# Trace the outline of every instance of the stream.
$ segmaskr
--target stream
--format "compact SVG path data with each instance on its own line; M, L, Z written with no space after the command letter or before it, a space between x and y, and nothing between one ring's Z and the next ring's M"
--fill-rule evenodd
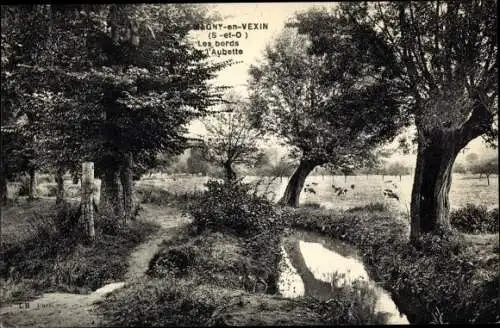
M350 285L357 280L365 281L376 294L375 313L386 313L386 324L410 324L405 315L401 314L388 292L383 289L370 279L366 270L355 249L339 240L332 240L314 233L299 230L295 230L289 235L284 237L281 247L282 257L281 270L278 285L280 294L285 297L292 298L303 296L311 296L321 300L335 299L335 289L345 285Z

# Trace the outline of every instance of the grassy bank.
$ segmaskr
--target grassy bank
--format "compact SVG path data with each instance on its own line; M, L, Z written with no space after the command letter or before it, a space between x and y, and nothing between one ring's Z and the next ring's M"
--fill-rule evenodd
M250 240L227 233L206 230L200 233L194 233L195 228L188 226L185 230L163 244L160 250L151 262L147 277L121 289L107 297L106 301L101 303L100 307L110 326L182 326L193 325L197 326L228 325L333 325L356 324L382 324L385 317L374 314L374 295L369 294L369 289L363 286L345 287L338 291L338 296L333 302L323 301L308 297L293 299L283 298L275 293L278 267L271 264L277 260L276 251L280 237L274 241L268 238L264 239L268 246L258 254L246 247Z
M171 239L164 242L151 262L147 273L148 279L126 288L108 297L102 308L113 326L148 325L158 326L175 325L211 325L220 322L221 318L216 319L217 311L222 311L237 296L253 298L275 293L277 280L276 269L279 255L276 251L280 236L265 239L269 243L265 248L261 243L259 252L255 251L256 247L255 240L210 229L198 233L193 225L189 225Z
M279 271L281 237L284 225L273 204L265 198L252 193L248 186L237 184L230 187L214 182L208 184L208 190L186 207L193 220L184 230L162 244L158 252L150 263L148 274L144 279L109 295L100 307L111 326L221 325L286 325L317 324L328 325L351 324L372 324L383 323L383 317L366 315L366 309L374 305L362 303L369 298L356 287L348 287L333 301L322 301L307 297L289 299L277 295L277 283Z
M448 236L439 237L427 235L422 237L417 246L409 245L407 241L408 223L396 217L381 206L372 205L365 208L361 207L347 211L340 211L306 208L294 210L286 209L284 214L291 226L323 233L354 245L362 252L364 262L376 280L383 282L385 288L391 291L396 302L405 313L412 323L491 323L500 320L498 311L499 303L498 289L500 266L498 250L498 234L481 245L458 232Z
M14 235L19 227L25 229L23 238L10 238L7 243L2 245L2 259L0 263L0 275L3 281L2 285L3 301L7 303L29 299L44 292L57 291L84 293L96 289L109 282L121 279L127 270L129 253L157 229L152 223L131 221L127 226L120 229L112 229L108 218L96 218L96 241L92 244L87 244L82 241L78 226L78 208L74 205L66 204L60 207L43 205L43 212L35 211L33 216L17 217L25 223L21 225L11 218L6 219L14 226L9 229ZM9 208L10 216L16 216L16 208Z
M218 286L255 292L273 293L277 290L276 285L277 278L276 269L280 254L274 251L279 248L279 236L266 240L270 245L260 245L258 253L253 239L240 237L216 231L205 231L195 235L191 233L178 234L176 238L163 243L160 250L151 261L148 273L151 277L164 278L173 275L178 278L189 276L190 280L202 284L210 284Z

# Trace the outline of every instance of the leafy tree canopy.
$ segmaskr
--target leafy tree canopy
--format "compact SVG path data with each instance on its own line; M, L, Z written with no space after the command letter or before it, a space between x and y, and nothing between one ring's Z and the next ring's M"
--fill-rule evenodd
M131 152L138 158L151 157L149 153L159 151L180 153L186 144L185 125L192 119L206 114L209 107L220 101L222 92L207 83L221 69L229 65L228 61L214 64L208 63L204 54L193 47L186 38L192 23L209 19L202 9L189 5L131 4L127 5L45 5L25 6L19 14L9 7L5 15L13 18L7 23L11 28L6 36L9 42L4 46L2 41L2 63L7 68L4 74L9 76L6 101L11 113L18 110L28 115L31 131L36 131L38 138L50 160L58 159L63 153L68 158L94 160L107 167L113 163L120 153ZM26 30L20 26L30 26Z
M366 44L377 39L375 35L369 36L367 42L353 42L356 26L343 16L323 10L312 10L297 15L296 22L289 25L296 27L286 29L274 43L266 49L264 62L251 68L251 97L255 114L254 121L257 126L286 140L289 145L293 147L293 155L318 165L329 163L341 167L360 166L373 155L372 150L378 145L392 139L407 120L404 116L404 98L397 88L398 81L385 61L378 57L376 53L368 51ZM324 45L323 53L316 55L314 47L318 44ZM329 37L328 42L318 39Z

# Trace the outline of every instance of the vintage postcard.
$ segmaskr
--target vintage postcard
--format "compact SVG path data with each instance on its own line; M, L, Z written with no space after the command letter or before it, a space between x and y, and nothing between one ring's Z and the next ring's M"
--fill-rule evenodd
M418 1L72 4L1 5L1 286L0 327L255 326L499 323L499 255L497 1L443 1Z

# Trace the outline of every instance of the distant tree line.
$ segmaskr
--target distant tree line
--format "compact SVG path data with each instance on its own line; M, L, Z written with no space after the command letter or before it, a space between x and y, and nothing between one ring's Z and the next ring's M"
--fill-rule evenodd
M466 157L466 161L461 163L457 162L453 168L453 172L465 174L468 173L474 174L478 174L480 179L484 176L487 178L488 185L490 185L490 176L494 174L498 175L498 156L488 157L480 159L474 152L468 155L472 155Z

